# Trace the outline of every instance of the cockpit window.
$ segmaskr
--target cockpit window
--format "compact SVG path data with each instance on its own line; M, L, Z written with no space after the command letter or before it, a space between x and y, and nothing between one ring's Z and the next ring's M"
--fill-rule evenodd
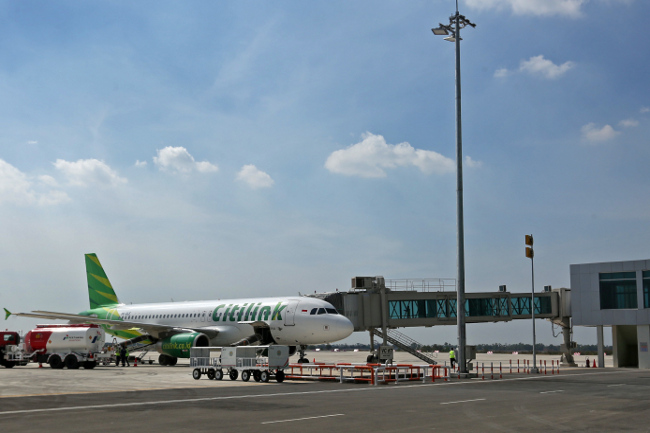
M327 313L330 314L338 314L337 310L332 308L326 308Z
M310 313L310 315L315 315L317 312L318 308L313 308Z
M320 308L319 307L318 312L317 314L321 315L322 314L326 314L326 312L325 308Z

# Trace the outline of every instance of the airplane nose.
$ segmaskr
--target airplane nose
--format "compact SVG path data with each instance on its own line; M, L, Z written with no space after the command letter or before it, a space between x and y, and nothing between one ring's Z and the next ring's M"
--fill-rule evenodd
M346 338L352 334L354 330L354 327L351 321L346 317L342 315L338 317L339 321L337 325L338 332L340 340Z

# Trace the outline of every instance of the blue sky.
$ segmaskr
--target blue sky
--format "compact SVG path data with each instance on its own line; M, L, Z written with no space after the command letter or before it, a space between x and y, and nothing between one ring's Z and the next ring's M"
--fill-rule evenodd
M88 307L83 253L97 252L122 302L139 302L281 295L348 289L352 275L382 275L388 278L456 277L454 46L429 30L447 22L455 7L454 1L360 1L119 2L0 1L0 304L16 311L39 309L75 312ZM650 119L648 3L637 0L460 0L460 11L478 26L463 30L462 67L467 291L494 291L502 283L514 292L530 291L530 261L524 257L524 234L535 234L535 286L569 287L569 264L648 258L650 203L647 199ZM521 324L469 325L469 343L529 341L530 326ZM455 341L455 327L407 331L423 342ZM547 322L538 322L538 342L557 343ZM579 342L594 343L595 330L575 330ZM32 322L17 318L6 326L28 329ZM366 343L366 333L354 337Z

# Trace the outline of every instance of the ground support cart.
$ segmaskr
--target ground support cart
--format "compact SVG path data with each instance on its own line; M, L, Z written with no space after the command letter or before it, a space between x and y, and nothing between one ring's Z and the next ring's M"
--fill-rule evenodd
M235 380L240 376L243 381L249 381L251 377L257 382L268 382L273 378L280 383L284 381L285 376L284 369L289 365L289 346L271 345L269 346L207 347L192 348L190 354L190 365L193 369L192 376L198 381L204 373L210 380L222 380L227 373L231 380Z

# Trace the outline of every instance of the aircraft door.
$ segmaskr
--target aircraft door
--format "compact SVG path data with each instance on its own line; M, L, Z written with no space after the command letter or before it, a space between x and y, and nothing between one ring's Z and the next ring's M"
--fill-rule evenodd
M298 308L299 301L291 301L285 310L285 315L284 322L285 326L295 326L295 314Z

